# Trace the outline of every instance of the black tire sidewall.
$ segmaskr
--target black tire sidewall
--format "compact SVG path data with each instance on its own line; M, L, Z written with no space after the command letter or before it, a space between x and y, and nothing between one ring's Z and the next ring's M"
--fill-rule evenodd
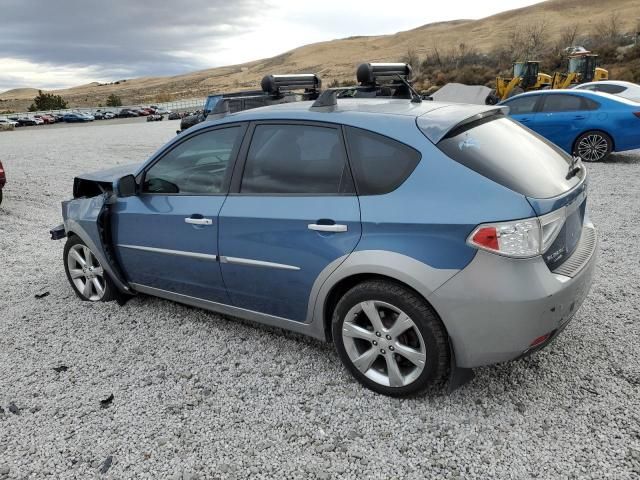
M437 341L437 338L447 338L444 328L430 306L413 292L399 285L385 282L368 282L355 287L345 294L335 307L332 320L332 329L333 341L337 351L343 363L356 379L364 385L372 390L385 395L394 396L408 396L420 393L431 387L440 387L448 365L442 365L442 356L445 352L449 359L448 342ZM355 305L366 300L376 300L385 302L395 306L407 314L413 320L421 334L424 342L427 356L424 369L420 376L412 383L403 387L390 387L379 384L368 378L354 366L345 349L341 332L346 313ZM444 347L447 351L443 352Z
M597 134L603 137L607 142L607 152L604 157L598 160L594 161L585 159L580 157L583 162L592 163L596 163L604 161L607 159L612 151L613 145L612 137L605 132L597 130L590 130L579 135L574 142L573 149L573 154L579 157L578 150L578 145L582 139L588 136L593 134Z

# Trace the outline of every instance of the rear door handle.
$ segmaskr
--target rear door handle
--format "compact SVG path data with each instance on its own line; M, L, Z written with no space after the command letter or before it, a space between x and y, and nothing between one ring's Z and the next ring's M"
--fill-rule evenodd
M325 232L346 232L348 229L347 225L337 224L308 224L308 229L316 231Z
M574 119L581 120L581 119L585 119L586 117L583 115L578 115L574 116Z
M184 219L185 223L195 225L211 225L213 224L213 220L209 218L205 218L201 216L196 216L194 215L190 217L187 217Z

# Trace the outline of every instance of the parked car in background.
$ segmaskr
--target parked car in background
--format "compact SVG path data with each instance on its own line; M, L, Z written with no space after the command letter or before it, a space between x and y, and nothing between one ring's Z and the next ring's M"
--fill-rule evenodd
M45 122L42 118L38 117L33 117L33 121L34 121L36 125L41 125L45 124Z
M524 93L499 103L509 107L511 117L557 145L568 153L578 155L583 161L592 162L605 160L611 152L618 152L640 148L640 104L624 98L604 93L575 89L566 90L547 90Z
M42 120L44 124L52 124L56 122L55 117L54 117L51 115L45 114L41 114L43 115L34 115L34 119L35 118Z
M2 203L3 197L3 189L6 184L6 172L3 165L1 161L0 162L0 204Z
M411 99L367 98L337 99L336 90L327 90L314 102L287 103L218 116L181 133L143 163L75 177L73 199L62 203L64 224L52 229L52 239L67 237L63 263L71 287L82 301L104 301L138 292L257 321L333 342L346 368L364 385L380 393L396 396L412 395L452 379L464 378L470 368L518 358L543 348L565 328L589 291L595 269L597 234L587 215L587 171L562 150L503 114L502 108L421 101L417 94Z
M115 113L110 111L105 111L103 117L104 115L104 119L111 119L116 118L117 115Z
M126 108L125 109L121 109L119 113L117 115L118 118L127 118L136 117L140 116L138 112L132 109Z
M93 117L89 115L84 114L77 112L69 112L71 113L66 113L63 118L64 122L70 123L74 123L85 122L93 121Z
M580 90L587 90L608 93L632 100L640 103L640 85L631 82L610 80L584 83L573 88Z
M64 114L59 113L57 114L53 114L53 118L54 117L56 122L63 122L64 120Z
M182 118L182 115L178 112L170 112L168 116L168 120L178 120Z
M165 108L156 108L156 114L164 115L168 115L172 113L173 112Z
M18 117L17 123L18 121L18 126L22 127L25 126L33 126L44 123L40 119L40 122L33 118L23 117L19 118Z
M18 125L20 124L16 121L8 119L0 119L0 124L6 125L10 125L14 127L20 126Z
M154 121L162 121L164 117L163 116L163 115L156 114L152 114L152 115L147 116L147 122Z

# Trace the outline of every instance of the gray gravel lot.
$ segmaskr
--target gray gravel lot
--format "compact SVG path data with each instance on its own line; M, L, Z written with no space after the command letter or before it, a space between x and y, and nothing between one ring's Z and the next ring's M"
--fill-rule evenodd
M342 367L331 345L146 296L138 296L122 307L115 303L88 304L75 297L63 273L62 242L49 241L48 229L60 222L60 202L70 197L74 174L143 160L174 134L179 122L95 124L62 128L36 128L0 133L0 156L9 179L0 211L0 478L149 478L418 478L640 478L640 277L640 152L613 156L607 163L591 165L590 213L601 233L601 256L592 292L564 334L550 347L529 359L477 370L476 380L454 393L406 400L389 399L360 387ZM112 394L112 403L100 404Z

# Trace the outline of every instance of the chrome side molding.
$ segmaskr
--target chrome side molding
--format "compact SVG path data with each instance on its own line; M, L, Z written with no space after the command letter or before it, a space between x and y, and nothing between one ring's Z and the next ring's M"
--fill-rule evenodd
M134 245L121 244L117 244L118 247L131 249L155 253L157 253L194 258L212 261L216 261L219 257L216 255L185 251L159 248Z

